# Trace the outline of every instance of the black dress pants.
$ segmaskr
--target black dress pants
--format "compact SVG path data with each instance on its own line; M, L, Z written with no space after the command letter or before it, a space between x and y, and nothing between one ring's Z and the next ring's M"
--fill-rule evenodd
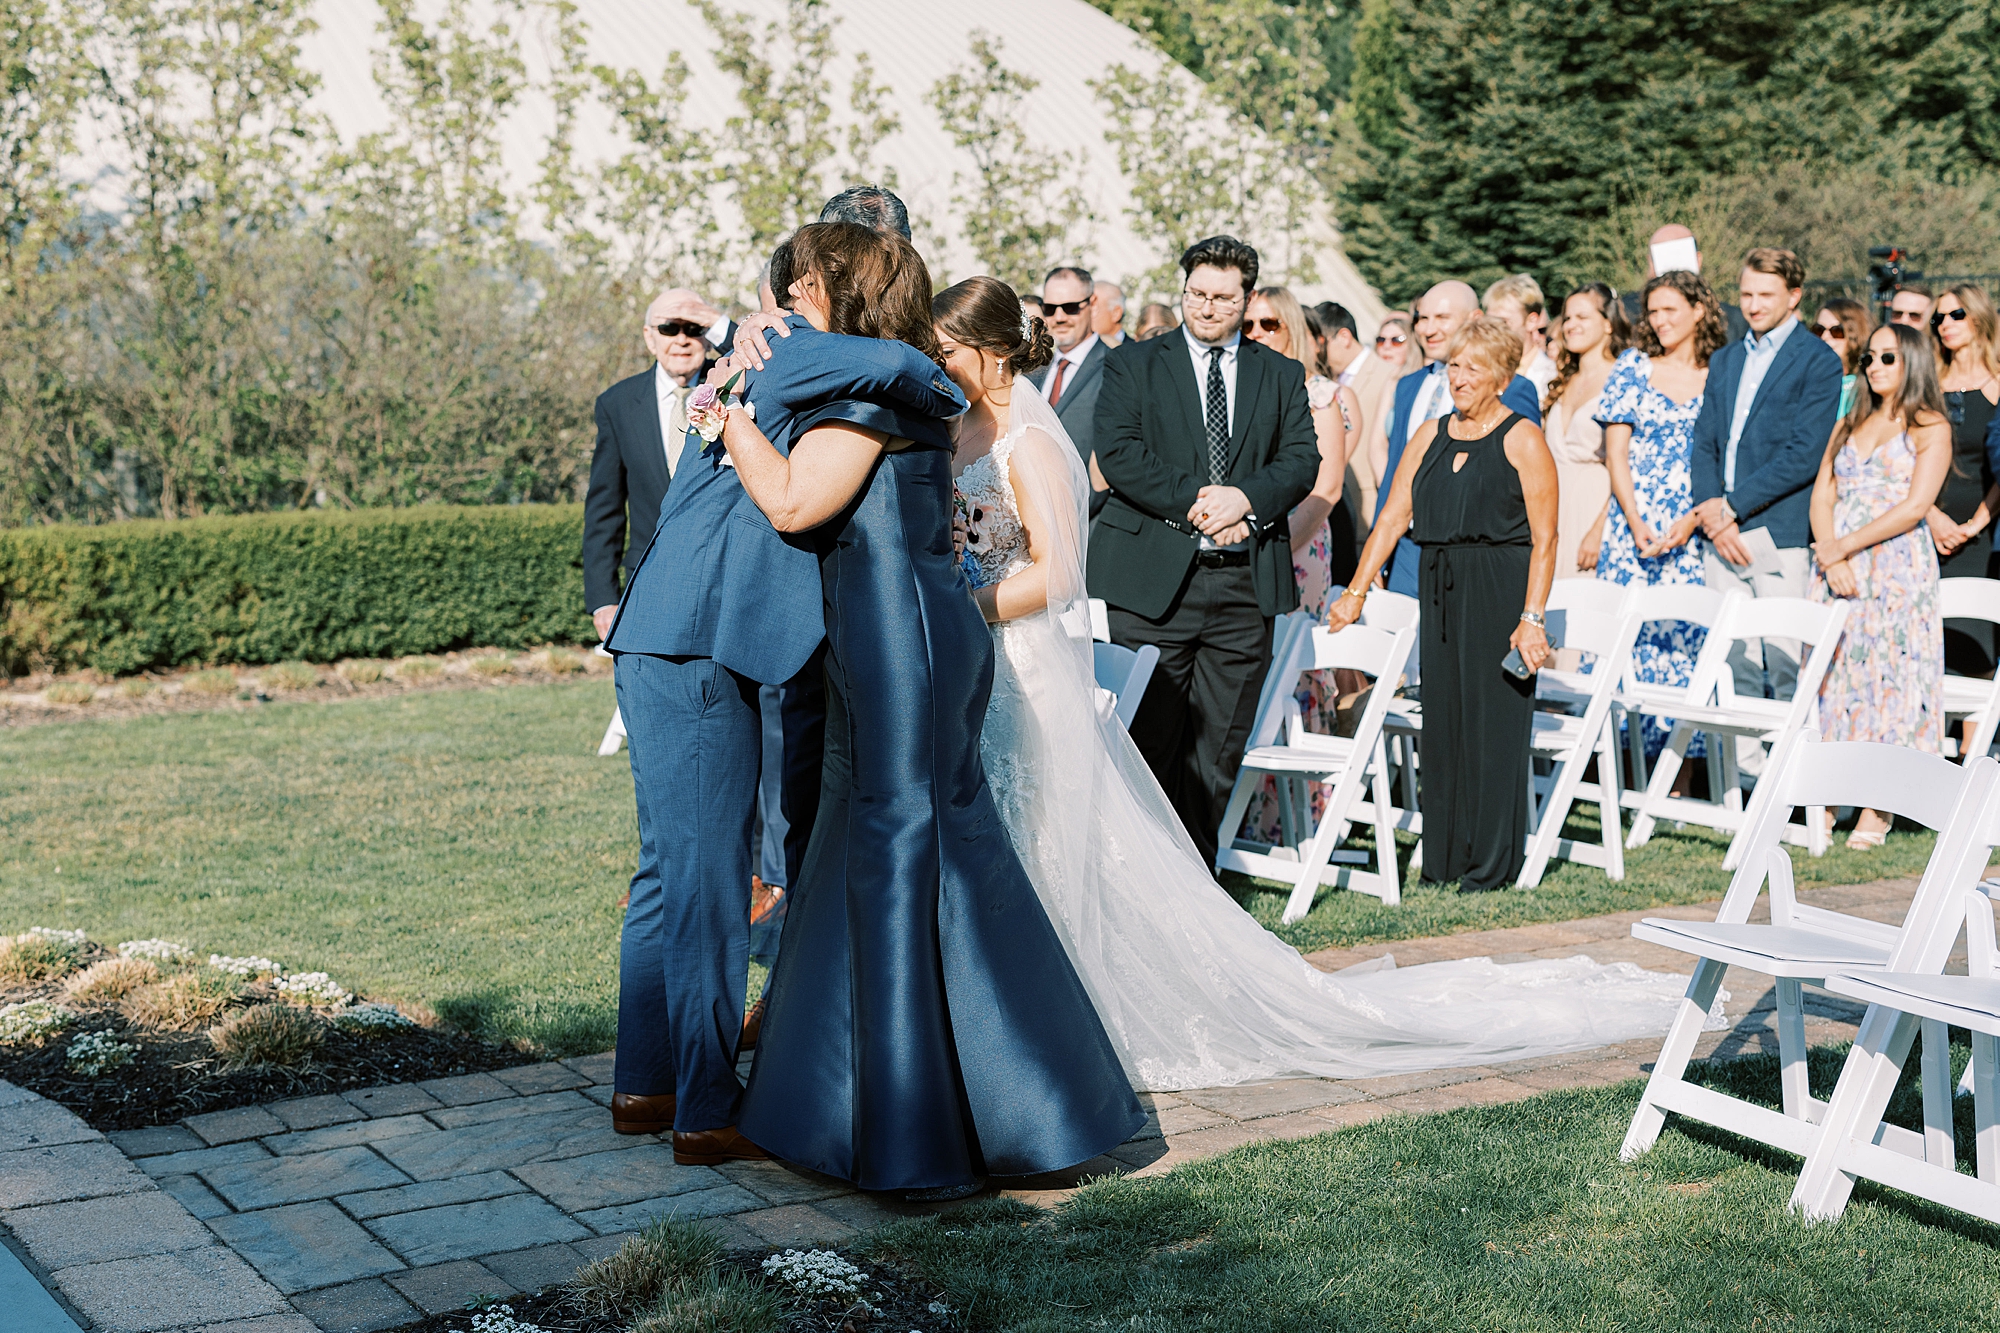
M1213 865L1219 826L1252 728L1261 687L1270 666L1273 622L1260 611L1253 573L1248 566L1213 568L1196 565L1179 595L1161 619L1149 619L1117 607L1106 607L1111 641L1134 650L1151 643L1161 656L1130 729L1136 744L1202 855Z

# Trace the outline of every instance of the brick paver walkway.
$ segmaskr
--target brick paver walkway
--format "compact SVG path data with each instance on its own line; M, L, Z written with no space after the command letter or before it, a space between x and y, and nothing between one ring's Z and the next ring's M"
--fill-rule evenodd
M264 1333L382 1330L488 1295L540 1290L621 1244L623 1235L660 1216L706 1219L733 1248L836 1245L910 1210L774 1162L681 1168L661 1140L614 1135L608 1117L613 1059L607 1054L483 1074L316 1097L193 1117L178 1125L99 1136L60 1108L0 1083L0 1218L69 1303L105 1331L156 1333L171 1329ZM1128 1144L1058 1177L1006 1182L1012 1196L1052 1203L1099 1174L1151 1175L1258 1140L1299 1138L1398 1112L1424 1113L1517 1100L1549 1089L1612 1083L1645 1073L1658 1038L1566 1056L1376 1079L1296 1080L1147 1097L1149 1125ZM1714 903L1318 953L1310 961L1331 970L1393 952L1402 965L1485 954L1502 961L1578 954L1686 973L1689 959L1629 938L1630 923L1644 915L1713 918ZM1698 1053L1728 1056L1775 1049L1774 995L1745 974L1731 973L1730 1030L1706 1035ZM1809 902L1893 922L1909 904L1913 880L1802 892ZM1809 1040L1851 1039L1860 1008L1820 994L1810 1000Z

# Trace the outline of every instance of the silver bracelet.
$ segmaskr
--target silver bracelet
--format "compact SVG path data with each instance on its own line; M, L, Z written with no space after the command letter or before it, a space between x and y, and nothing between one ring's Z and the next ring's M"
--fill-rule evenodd
M1544 613L1531 610L1524 610L1518 618L1523 622L1546 629L1546 621Z

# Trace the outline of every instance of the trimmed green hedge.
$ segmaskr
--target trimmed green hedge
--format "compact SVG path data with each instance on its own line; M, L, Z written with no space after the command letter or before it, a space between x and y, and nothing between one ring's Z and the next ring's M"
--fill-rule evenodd
M523 647L539 643L589 641L580 563L581 505L522 505L364 510L0 530L0 666L10 674L89 667L113 674L212 662L249 664L402 655L476 646Z

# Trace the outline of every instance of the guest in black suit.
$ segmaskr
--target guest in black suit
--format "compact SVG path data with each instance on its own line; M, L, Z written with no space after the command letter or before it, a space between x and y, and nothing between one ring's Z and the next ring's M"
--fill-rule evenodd
M715 348L727 346L734 329L729 320L697 294L684 288L663 291L649 306L644 319L644 340L655 365L606 389L594 405L597 434L585 504L583 549L586 602L601 640L609 630L622 592L621 567L628 578L652 538L686 430L685 399L715 359Z
M1095 417L1101 388L1103 364L1110 347L1093 328L1104 296L1096 289L1110 285L1095 282L1089 271L1073 266L1059 266L1046 274L1041 302L1043 317L1055 342L1056 358L1048 367L1028 377L1054 409L1087 466L1091 465L1095 434ZM1092 515L1101 510L1106 492L1101 478L1093 474Z
M1096 461L1111 492L1089 542L1088 591L1106 601L1111 639L1128 647L1156 644L1162 656L1130 730L1202 854L1213 862L1221 818L1245 747L1271 651L1273 618L1298 606L1286 515L1313 490L1320 462L1301 363L1241 337L1242 317L1260 267L1256 250L1234 237L1220 236L1198 242L1184 253L1183 329L1115 349L1105 359L1095 422Z

